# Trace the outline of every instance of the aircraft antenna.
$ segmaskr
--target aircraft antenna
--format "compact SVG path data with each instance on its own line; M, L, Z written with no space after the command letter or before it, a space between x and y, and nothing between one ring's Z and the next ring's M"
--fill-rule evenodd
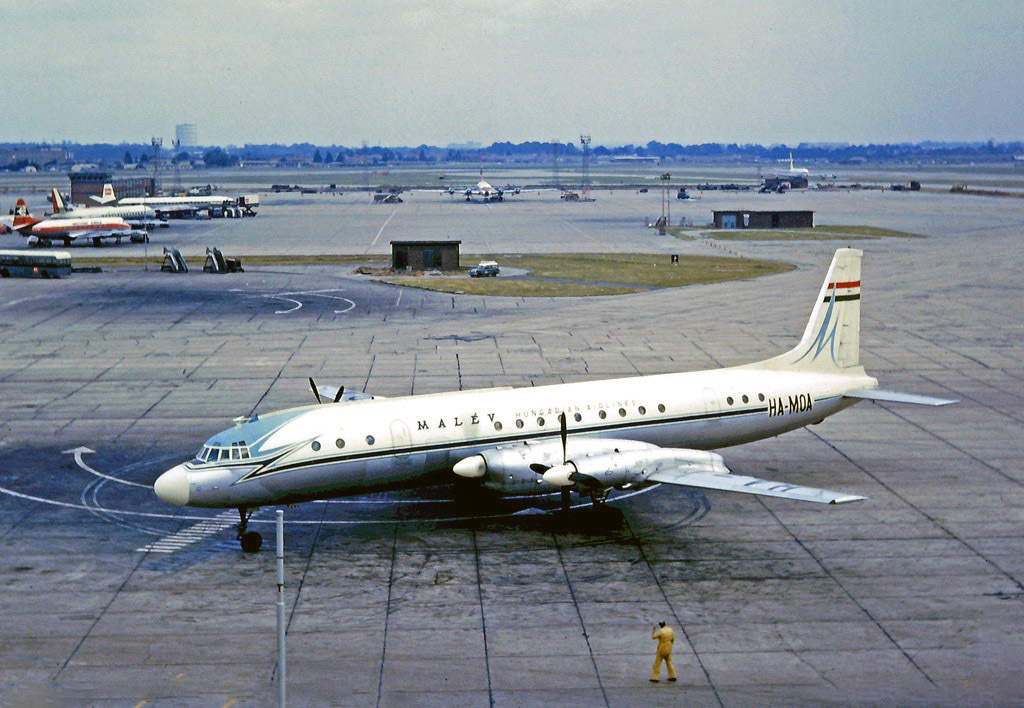
M581 200L584 201L589 201L590 189L589 156L589 146L591 142L591 135L581 135L580 140L582 151Z

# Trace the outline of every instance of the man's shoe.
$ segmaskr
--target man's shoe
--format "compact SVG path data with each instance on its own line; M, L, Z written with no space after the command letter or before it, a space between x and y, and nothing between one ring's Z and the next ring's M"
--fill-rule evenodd
M668 681L673 682L677 681L677 678L673 677L672 677L668 679Z
M653 678L649 680L652 682L657 683L659 682L659 679L655 679Z

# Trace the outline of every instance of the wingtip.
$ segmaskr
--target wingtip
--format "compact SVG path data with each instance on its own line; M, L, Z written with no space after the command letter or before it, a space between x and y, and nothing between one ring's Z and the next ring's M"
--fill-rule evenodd
M857 501L866 500L868 497L853 495L841 495L843 496L838 496L829 501L829 504L839 504Z

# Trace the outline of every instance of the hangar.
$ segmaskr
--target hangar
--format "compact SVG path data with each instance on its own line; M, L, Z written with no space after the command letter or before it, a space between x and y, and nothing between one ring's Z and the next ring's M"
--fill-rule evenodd
M713 220L715 228L721 229L744 228L810 228L814 226L814 212L810 210L774 211L730 210L728 211L713 211Z
M392 270L434 270L451 271L459 269L459 264L461 240L447 241L391 241L392 251Z

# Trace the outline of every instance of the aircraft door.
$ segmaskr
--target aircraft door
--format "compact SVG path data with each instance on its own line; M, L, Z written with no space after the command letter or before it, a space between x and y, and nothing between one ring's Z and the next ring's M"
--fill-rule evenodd
M415 464L415 455L410 454L407 450L411 444L411 434L408 426L402 420L394 420L390 426L391 440L392 445L396 450L393 460L393 470L396 472L404 472L411 471Z
M704 437L708 439L714 439L721 427L721 420L718 415L721 411L721 402L716 392L710 388L705 388L703 392L705 414L706 414L705 422L703 429L705 433Z

